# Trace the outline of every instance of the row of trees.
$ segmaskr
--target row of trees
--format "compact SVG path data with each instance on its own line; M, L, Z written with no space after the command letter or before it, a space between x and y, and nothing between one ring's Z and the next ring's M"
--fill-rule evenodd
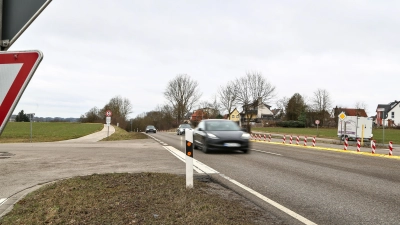
M155 126L160 130L170 129L177 126L185 120L185 115L195 109L207 108L214 112L226 112L229 114L236 108L242 109L246 116L246 127L250 130L250 122L254 114L249 112L258 107L258 104L269 104L275 97L275 88L260 72L248 72L243 76L227 82L227 84L218 88L217 92L211 101L200 101L202 94L199 89L199 83L186 74L180 74L170 81L169 81L163 94L166 100L165 105L159 105L153 110L149 112L145 112L132 119L127 118L132 111L132 105L128 99L117 96L113 98L101 109L95 107L91 109L81 117L81 122L105 122L105 112L110 109L113 113L112 122L114 124L118 123L128 131L144 130L147 125L151 124ZM280 112L276 115L276 119L291 121L300 121L310 125L317 119L321 121L321 125L327 123L331 117L331 109L332 103L328 91L321 89L317 89L309 100L306 97L296 93L290 98L285 97L275 102ZM217 114L213 115L208 115L209 118L219 118L223 116Z
M278 108L280 109L280 113L277 116L278 119L282 119L288 121L299 121L303 122L305 126L312 124L315 120L319 119L321 123L320 125L326 124L331 116L331 110L332 102L329 94L327 90L321 89L317 89L313 94L309 103L308 102L305 97L296 92L290 99L285 97L277 101Z
M80 122L89 123L104 123L106 116L105 114L107 110L111 110L112 114L111 121L112 124L119 124L119 126L125 128L128 123L128 116L132 111L132 105L129 99L116 96L110 99L110 100L104 107L100 109L96 107L91 108L90 110L80 117Z

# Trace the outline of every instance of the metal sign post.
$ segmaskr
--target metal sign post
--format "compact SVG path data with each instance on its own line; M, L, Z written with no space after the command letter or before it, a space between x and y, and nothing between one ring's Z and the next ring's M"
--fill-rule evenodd
M338 116L340 120L341 124L341 131L340 144L341 144L343 133L343 129L342 125L343 127L343 122L346 117L345 113L343 112L341 112ZM344 139L345 141L346 131L346 122L345 124L345 129L344 133L345 131Z
M108 128L107 133L107 138L109 135L109 127L111 122L111 118L112 117L108 116L106 118L106 123Z
M382 118L383 124L382 122L383 130L383 144L385 144L384 139L384 135L385 121L385 115L384 114L385 108L379 108L378 107L377 112L382 112Z

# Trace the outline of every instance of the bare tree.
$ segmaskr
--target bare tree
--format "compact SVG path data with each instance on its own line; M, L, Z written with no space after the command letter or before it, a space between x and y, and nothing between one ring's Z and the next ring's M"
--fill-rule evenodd
M126 98L122 98L121 96L116 96L112 98L109 101L100 112L101 116L105 119L105 113L108 109L112 111L112 119L111 123L115 124L119 123L121 127L125 127L128 115L132 112L132 106L130 100Z
M329 116L330 115L329 110L331 107L332 102L328 91L324 89L318 89L318 90L314 92L314 95L312 99L312 104L314 111L318 114L318 118L319 116L323 125L324 122Z
M231 82L230 82L225 86L221 86L218 91L219 99L220 102L222 107L227 110L229 116L230 114L231 114L236 104L237 100L237 93L235 90L235 83ZM230 116L228 117L230 120Z
M276 104L277 109L279 109L279 115L278 113L277 118L281 118L281 119L285 117L286 115L286 110L289 99L290 98L284 97L282 98L278 100L277 100L275 104Z
M257 108L261 104L265 103L272 99L275 95L275 87L264 78L261 73L255 72L251 73L247 73L244 77L239 78L235 80L235 91L237 94L237 103L241 105L246 116L246 123L248 132L251 132L250 125L250 121L252 118L253 113L250 112Z
M170 80L164 93L165 98L169 101L176 112L177 122L180 123L186 113L190 111L197 102L200 99L201 95L198 90L198 82L191 79L187 74L181 74L176 76L171 82Z
M357 114L361 113L358 111L363 110L367 113L366 110L367 112L367 104L364 102L356 102L355 105L356 111L357 109Z

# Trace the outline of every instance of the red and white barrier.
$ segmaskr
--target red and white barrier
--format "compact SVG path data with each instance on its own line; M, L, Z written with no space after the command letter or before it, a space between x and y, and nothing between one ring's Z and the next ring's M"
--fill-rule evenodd
M361 144L360 139L357 139L357 152L361 152L360 151Z
M299 140L300 140L299 136L297 136L296 145L299 145Z
M344 150L347 150L348 146L348 139L346 138L344 142Z
M372 154L375 154L376 146L375 140L371 140L371 144Z
M391 140L389 143L389 155L392 156L393 154L393 144Z
M317 138L313 137L313 141L312 146L315 147L316 145L316 139Z
M264 141L266 141L266 134L264 134Z
M271 142L271 138L272 136L273 135L269 134L269 138L268 142Z
M258 137L258 141L261 141L261 134L259 134Z
M304 141L304 146L307 146L307 136L305 136Z
M286 144L286 135L283 135L283 144Z
M293 138L291 134L290 136L290 140L289 144L293 144L292 143Z

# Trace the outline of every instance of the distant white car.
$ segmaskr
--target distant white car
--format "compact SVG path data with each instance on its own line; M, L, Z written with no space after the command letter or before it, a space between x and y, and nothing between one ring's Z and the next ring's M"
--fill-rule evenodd
M185 134L185 129L193 130L192 129L192 127L188 124L180 124L178 128L177 129L177 135L180 135Z

